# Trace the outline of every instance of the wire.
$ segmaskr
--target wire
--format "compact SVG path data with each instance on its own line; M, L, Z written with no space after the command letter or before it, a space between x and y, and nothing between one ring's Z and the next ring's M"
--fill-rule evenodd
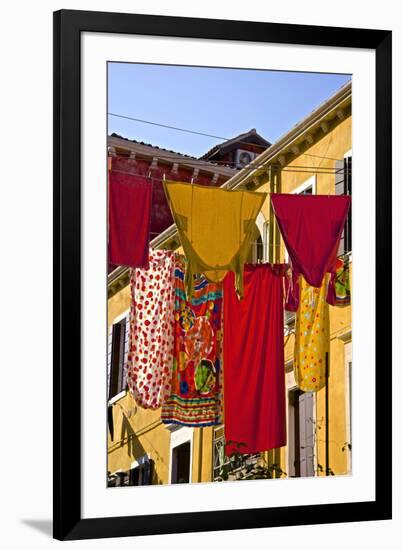
M145 178L151 181L164 182L163 178L159 178L154 176L150 176L136 172L130 172L116 169L112 168L112 172L122 173L123 174L135 176L140 176ZM321 171L317 172L317 170L298 170L284 169L283 172L294 173L300 173L315 174L334 175L334 172L327 172ZM181 181L181 183L187 183L191 186L191 182L186 182L179 180L176 181Z
M282 171L292 169L311 169L317 172L321 173L321 171L330 171L334 173L343 173L345 168L337 168L314 166L293 165L293 166L286 167L282 168ZM246 165L242 168L244 168L266 167L266 163L258 163L252 161ZM178 160L186 160L182 156L174 157L175 156L168 157L158 156L157 158L161 160L172 161L173 159ZM110 158L114 158L118 157L123 158L130 160L130 158L128 155L119 153L108 154ZM203 164L208 163L212 166L217 163L214 162L204 161L197 159L190 159L190 165L198 162ZM217 161L223 163L227 166L231 164L236 165L236 162L228 161ZM278 168L281 166L277 163L276 167ZM156 167L160 169L162 167ZM141 160L146 160L144 159L138 159Z
M133 121L164 128L207 137L218 139L225 141L230 141L236 138L229 138L206 133L194 130L178 127L156 122L120 114L114 113L108 113L108 115L119 118ZM337 159L329 157L322 156L304 153L300 153L308 156L313 157L331 160L336 160L340 161L343 159ZM270 148L263 145L253 144L243 141L236 141L238 143L255 146L264 150Z
M187 129L155 122L128 116L118 114L114 113L108 113L108 115L120 118L142 123L156 126L174 130L193 134L212 138L219 139L226 141L232 140L234 138L228 138L211 134L204 133L199 131ZM255 144L251 145L261 148L266 150L267 146ZM240 143L250 145L250 142L237 141Z

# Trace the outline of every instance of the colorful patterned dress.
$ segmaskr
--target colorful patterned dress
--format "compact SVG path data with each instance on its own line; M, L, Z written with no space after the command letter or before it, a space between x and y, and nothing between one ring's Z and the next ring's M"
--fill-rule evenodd
M336 264L336 273L331 274L331 278L329 283L327 297L327 301L330 305L342 307L347 306L351 304L350 277L350 270L349 261L338 257Z
M171 378L173 358L174 330L174 252L163 250L150 250L149 259L149 269L137 269L132 271L131 282L130 339L127 372L128 387L138 405L144 408L156 409L160 407L171 391Z
M184 259L176 255L175 278L175 304L174 353L172 379L172 393L163 405L161 418L164 423L172 423L200 427L221 423L222 339L222 284L209 282L204 276L195 276L193 299L187 302L184 284L185 272Z
M327 274L320 288L311 287L301 274L299 281L300 289L300 302L296 317L296 328L294 354L294 372L297 385L303 391L317 391L325 386L325 363L326 353L329 353L329 306L326 300L326 296L329 274Z

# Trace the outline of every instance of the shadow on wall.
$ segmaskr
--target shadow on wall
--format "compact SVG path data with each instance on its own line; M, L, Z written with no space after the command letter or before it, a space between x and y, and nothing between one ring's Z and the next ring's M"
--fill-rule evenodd
M121 426L120 446L124 446L124 445L127 440L127 454L135 460L137 460L142 457L147 453L144 448L141 444L126 415L123 413L122 425Z

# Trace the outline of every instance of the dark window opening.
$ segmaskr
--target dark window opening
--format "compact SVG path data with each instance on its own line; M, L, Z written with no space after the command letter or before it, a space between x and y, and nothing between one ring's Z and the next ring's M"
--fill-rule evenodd
M135 486L152 485L153 469L153 460L149 460L134 468L129 471L129 486Z
M114 474L108 476L108 487L137 486L152 485L154 467L154 463L151 458L143 463L127 471L117 472Z
M127 383L127 378L125 364L128 346L128 336L127 332L128 326L128 319L125 318L114 324L112 330L112 340L109 379L109 399L113 398L117 394L126 389Z
M190 479L190 442L186 442L174 448L172 454L172 471L171 482L172 484L183 483L189 483Z

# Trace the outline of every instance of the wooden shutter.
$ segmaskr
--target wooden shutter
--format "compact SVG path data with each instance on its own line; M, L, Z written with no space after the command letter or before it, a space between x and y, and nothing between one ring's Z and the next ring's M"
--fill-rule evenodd
M109 378L109 399L126 389L127 385L127 365L129 341L129 325L128 316L127 316L111 326L112 327L110 357Z
M352 195L352 158L351 156L335 162L335 167L336 171L335 176L335 189L336 195ZM343 255L352 250L352 213L350 209L345 225L345 228L341 238L338 255Z
M111 405L112 406L108 406L108 426L111 439L112 442L114 439L114 429L113 410L113 406Z
M345 195L345 179L344 160L337 160L335 163L335 170L336 168L335 177L335 195ZM338 251L339 256L344 254L346 249L345 248L345 232L343 232L341 238Z
M314 476L314 400L312 391L305 393L301 393L299 397L299 431L300 453L300 476L305 477Z
M107 394L108 398L110 397L111 375L111 370L112 348L112 341L113 325L109 327L108 335L107 348Z
M352 156L344 158L345 185L345 194L352 196ZM344 235L345 233L345 252L352 252L352 209L350 209L348 216L346 221Z
M112 338L111 361L110 381L109 394L109 399L113 397L119 393L119 380L121 349L121 337L122 327L120 322L113 324L112 329Z
M129 315L123 320L124 326L124 338L123 349L122 364L121 369L122 367L121 382L121 391L126 390L127 388L127 368L128 358L129 346L130 328Z

